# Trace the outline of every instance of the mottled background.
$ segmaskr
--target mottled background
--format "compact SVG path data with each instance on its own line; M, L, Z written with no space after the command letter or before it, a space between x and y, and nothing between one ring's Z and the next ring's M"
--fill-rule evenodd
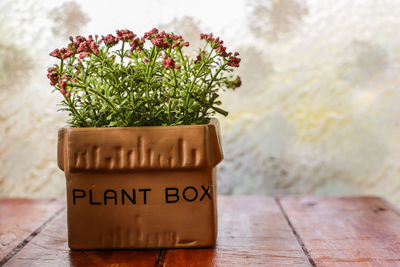
M243 78L243 87L233 93L226 93L222 96L225 108L230 110L230 117L221 118L223 144L225 159L219 168L219 192L226 194L258 194L379 195L400 206L400 1L349 0L313 1L292 0L190 1L83 1L79 3L71 1L39 1L1 0L0 8L0 196L60 196L64 194L64 176L56 165L56 130L66 122L66 115L56 112L59 94L53 94L45 76L47 67L55 62L47 55L52 49L66 45L69 34L104 34L128 27L140 35L155 26L183 34L194 46L199 45L198 36L200 32L211 32L222 37L229 48L239 50L243 59L240 74Z

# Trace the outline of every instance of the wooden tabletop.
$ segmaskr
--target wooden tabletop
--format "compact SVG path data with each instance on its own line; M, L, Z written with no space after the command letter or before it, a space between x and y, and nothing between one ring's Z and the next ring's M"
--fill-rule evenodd
M346 198L304 197L226 196L218 196L219 235L216 248L205 249L138 250L134 251L70 251L67 244L67 235L65 201L56 199L0 199L0 266L185 266L243 266L247 265L274 266L400 266L400 214L382 199L373 197Z

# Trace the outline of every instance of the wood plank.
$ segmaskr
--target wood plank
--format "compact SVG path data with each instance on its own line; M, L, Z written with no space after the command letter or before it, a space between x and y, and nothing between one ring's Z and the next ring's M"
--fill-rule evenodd
M46 225L44 229L23 248L23 249L7 262L6 266L84 266L155 266L160 252L159 250L113 251L73 251L68 248L67 239L67 235L66 212L64 211L52 221Z
M274 198L259 196L219 196L218 201L219 223L219 235L216 248L191 250L192 249L166 250L160 262L160 265L169 266L243 266L247 265L280 266L310 266L308 260L297 241L293 233Z
M21 199L23 198L16 199L2 198L0 201L0 266L2 261L2 260L11 257L17 246L23 246L31 237L31 233L35 234L43 224L47 221L59 211L64 208L64 200L54 199Z
M382 199L371 197L351 198L347 197L341 198L311 197L284 197L279 200L295 231L301 240L316 266L400 266L400 215L390 207Z

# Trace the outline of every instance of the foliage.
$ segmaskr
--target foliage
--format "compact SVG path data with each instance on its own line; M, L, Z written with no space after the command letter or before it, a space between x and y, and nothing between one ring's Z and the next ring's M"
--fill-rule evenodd
M229 73L240 64L239 53L227 53L223 41L210 35L201 34L200 38L205 40L205 47L200 49L197 58L190 58L183 53L182 48L189 45L182 37L173 33L166 33L153 29L139 38L130 30L118 30L116 36L110 34L102 37L95 36L70 38L70 43L67 48L55 49L50 55L59 59L60 63L49 69L47 75L52 86L64 96L61 105L61 110L69 111L70 117L69 124L78 127L114 127L137 126L194 124L204 124L209 122L211 116L217 113L227 116L228 112L218 107L221 103L218 99L220 90L233 89L241 85L240 77L233 78Z

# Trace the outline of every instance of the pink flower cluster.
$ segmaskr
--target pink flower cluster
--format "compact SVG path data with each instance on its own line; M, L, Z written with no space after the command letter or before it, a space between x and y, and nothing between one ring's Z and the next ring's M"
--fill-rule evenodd
M71 42L68 47L69 48L55 49L52 53L51 51L50 56L65 60L66 59L76 54L76 53L80 54L78 58L82 59L88 56L92 53L97 54L99 53L98 47L100 47L96 43L90 35L88 39L85 39L87 38L81 36L77 36L75 40L74 40L72 36L69 38Z
M236 86L236 88L240 87L242 83L241 78L239 75L236 80L235 88Z
M77 36L75 41L71 36L70 39L71 42L69 46L75 48L77 53L80 53L79 58L82 59L88 56L92 53L97 54L99 53L99 49L98 51L99 46L95 41L91 35L90 35L87 40L86 38L81 36Z
M194 64L196 64L201 61L202 57L202 55L201 54L206 55L205 54L205 51L201 51L203 52L200 54L198 55L197 56L195 62L194 60Z
M59 79L58 68L56 67L52 68L49 68L48 71L47 77L50 81L50 85L53 86L57 84Z
M115 38L119 41L120 40L127 41L131 41L137 36L131 31L126 29L124 30L118 30L116 31L117 37Z
M81 60L92 54L97 54L100 52L99 48L102 42L108 47L114 46L121 41L129 43L131 52L137 51L140 52L144 47L145 40L149 40L153 45L159 49L158 57L163 57L162 64L166 69L181 69L182 66L177 65L172 55L175 48L180 49L189 46L189 42L185 41L181 36L173 33L159 32L158 29L154 28L142 36L144 37L139 37L131 31L126 29L116 31L116 36L109 34L98 39L97 35L93 38L90 34L88 38L81 36L69 37L70 41L67 48L56 49L49 54L52 56L64 60L68 58L78 56L77 62L82 63ZM208 34L201 34L200 39L206 40L211 47L224 61L228 66L235 67L239 67L241 60L238 52L233 53L227 52L227 48L223 44L224 42L218 37L215 38L212 33ZM80 71L77 67L77 65L73 65L77 71L72 75L75 77L67 77L65 74L60 77L60 72L57 67L49 69L47 76L52 86L59 86L59 92L69 99L71 92L67 91L67 86L75 82ZM230 86L235 88L241 86L242 80L238 76L237 79L230 82ZM205 58L206 52L202 51L194 61L194 65L200 62ZM147 63L152 62L148 57L144 57L142 62ZM115 55L107 56L115 59Z
M56 49L50 53L50 57L51 56L61 59L65 60L66 59L75 54L73 50L70 48L63 48L61 49Z
M165 57L162 62L162 64L163 64L165 68L172 68L179 69L182 67L180 66L175 64L175 61L171 58Z
M58 84L59 84L60 88L59 90L61 94L68 98L71 96L71 92L69 91L67 91L67 82L71 80L71 78L64 74L60 77L58 73L58 68L56 67L52 68L49 68L48 71L47 77L48 77L50 81L50 85L54 86ZM72 80L75 82L76 80L77 79Z
M215 51L222 57L226 60L228 66L237 67L239 67L239 62L240 64L241 59L237 57L240 54L236 51L233 56L231 52L228 53L226 50L226 47L222 45L223 41L218 38L220 37L214 38L212 33L209 34L200 34L200 39L204 39L208 42L213 43L214 47L216 47ZM196 64L196 61L199 61L199 56L198 56L195 62Z
M131 42L130 43L131 48L130 51L132 52L136 50L138 48L142 48L142 47L144 44L145 40L143 39L136 38Z
M60 90L59 90L62 95L66 95L64 96L68 98L71 96L71 92L69 91L67 91L67 81L68 81L71 79L64 74L63 76L62 74L60 81L59 79L58 83L60 86Z
M106 37L102 36L102 38L98 41L100 42L104 42L106 45L111 46L112 46L118 43L118 39L114 36L112 34L108 34Z
M236 52L235 51L234 56L230 56L230 57L227 62L227 65L230 66L235 67L239 67L239 63L241 62L241 59L237 57L239 54L240 53Z
M113 46L117 44L121 40L129 42L129 43L131 47L130 51L132 52L138 48L142 47L144 43L144 39L134 38L138 35L134 34L132 31L125 29L127 30L117 30L116 32L117 36L113 36L112 34L108 34L106 37L102 36L102 37L99 41L99 42L103 42L108 46Z
M182 36L173 34L174 33L166 33L165 31L159 32L158 29L154 28L150 31L145 33L143 37L142 36L142 40L146 39L151 41L153 45L154 45L160 49L167 49L171 47L173 48L178 47L189 46L189 42L184 42Z

